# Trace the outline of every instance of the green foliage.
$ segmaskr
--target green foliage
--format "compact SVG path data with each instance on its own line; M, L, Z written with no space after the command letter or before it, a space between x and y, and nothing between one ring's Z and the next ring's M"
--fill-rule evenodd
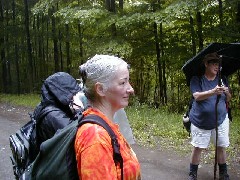
M132 52L132 48L131 44L130 44L126 41L122 39L111 39L103 37L102 37L100 41L94 40L89 42L91 45L96 47L96 49L88 49L89 53L93 54L96 52L102 53L103 54L107 54L116 55L121 57L125 57L130 56ZM103 42L104 40L104 44Z
M100 19L105 18L106 18L109 16L109 12L103 9L99 8L87 8L73 7L75 8L68 7L64 7L55 13L54 16L58 17L62 19L62 23L66 24L71 23L76 23L80 24L84 26L93 26L97 24Z
M8 103L12 104L17 105L28 107L32 107L33 108L40 102L40 98L39 95L35 94L23 94L19 95L7 94L0 94L0 102Z
M188 138L188 134L183 128L181 119L181 115L174 113L170 113L166 110L162 109L163 110L148 107L147 105L134 105L127 108L126 109L129 119L131 126L133 129L134 136L139 144L147 146L159 146L163 148L175 147L178 148L178 145L183 144L186 140Z
M38 1L35 5L33 9L32 7L32 13L35 14L43 14L48 15L49 11L56 2L58 0L40 0L42 1Z

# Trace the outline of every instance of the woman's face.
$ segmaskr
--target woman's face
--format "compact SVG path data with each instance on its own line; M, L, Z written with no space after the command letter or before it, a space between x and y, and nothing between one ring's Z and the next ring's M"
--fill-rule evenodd
M110 103L112 107L118 109L126 107L128 104L130 94L133 94L134 92L133 88L132 87L129 82L129 71L126 65L127 64L121 64L118 69L115 73L116 74L113 78L109 83L108 88L106 92L106 100Z
M211 74L213 75L217 75L219 68L219 63L206 63L205 67L206 65L206 71Z

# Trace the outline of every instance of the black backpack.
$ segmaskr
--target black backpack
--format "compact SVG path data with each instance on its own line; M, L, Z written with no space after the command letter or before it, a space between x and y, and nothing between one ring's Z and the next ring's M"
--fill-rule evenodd
M19 179L26 169L35 159L39 151L39 145L37 140L37 136L36 127L39 122L40 124L40 120L36 120L33 113L29 113L30 119L30 121L28 122L23 126L14 134L9 136L10 147L12 154L10 157L13 167L13 171L16 179ZM46 110L42 118L48 114L49 113L55 110L55 108L51 106L49 106ZM37 105L36 110L37 108L40 110L45 107L40 103Z
M120 151L120 147L117 140L116 136L111 128L103 119L98 116L94 115L89 115L83 118L83 115L80 113L78 118L62 129L58 130L56 134L51 138L43 142L40 147L40 151L37 157L34 161L26 170L20 179L22 180L43 179L56 179L60 180L79 179L77 171L77 165L75 153L74 148L75 136L78 128L82 125L86 123L92 123L97 124L101 126L108 132L111 139L113 151L113 158L116 165L119 164L121 169L121 179L123 180L123 160Z

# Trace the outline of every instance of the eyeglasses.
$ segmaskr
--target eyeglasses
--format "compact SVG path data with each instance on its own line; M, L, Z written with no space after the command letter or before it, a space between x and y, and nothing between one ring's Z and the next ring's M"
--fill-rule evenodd
M210 62L207 64L212 64L214 66L219 66L219 63L215 62Z

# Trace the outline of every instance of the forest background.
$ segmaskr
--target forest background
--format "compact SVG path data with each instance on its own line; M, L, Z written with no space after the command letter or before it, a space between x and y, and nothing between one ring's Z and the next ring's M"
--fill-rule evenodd
M214 42L231 43L240 41L240 0L234 0L117 0L94 1L86 0L0 0L0 64L1 68L0 79L0 93L13 94L40 93L42 81L54 72L63 71L68 72L78 79L78 67L90 57L96 54L113 54L125 59L131 66L131 82L135 90L135 96L131 103L143 104L151 107L164 109L170 112L183 112L191 98L189 88L186 84L186 80L181 68L185 62L210 43ZM239 87L240 83L240 71L229 77L233 96L231 104L233 110L239 109L240 103Z

